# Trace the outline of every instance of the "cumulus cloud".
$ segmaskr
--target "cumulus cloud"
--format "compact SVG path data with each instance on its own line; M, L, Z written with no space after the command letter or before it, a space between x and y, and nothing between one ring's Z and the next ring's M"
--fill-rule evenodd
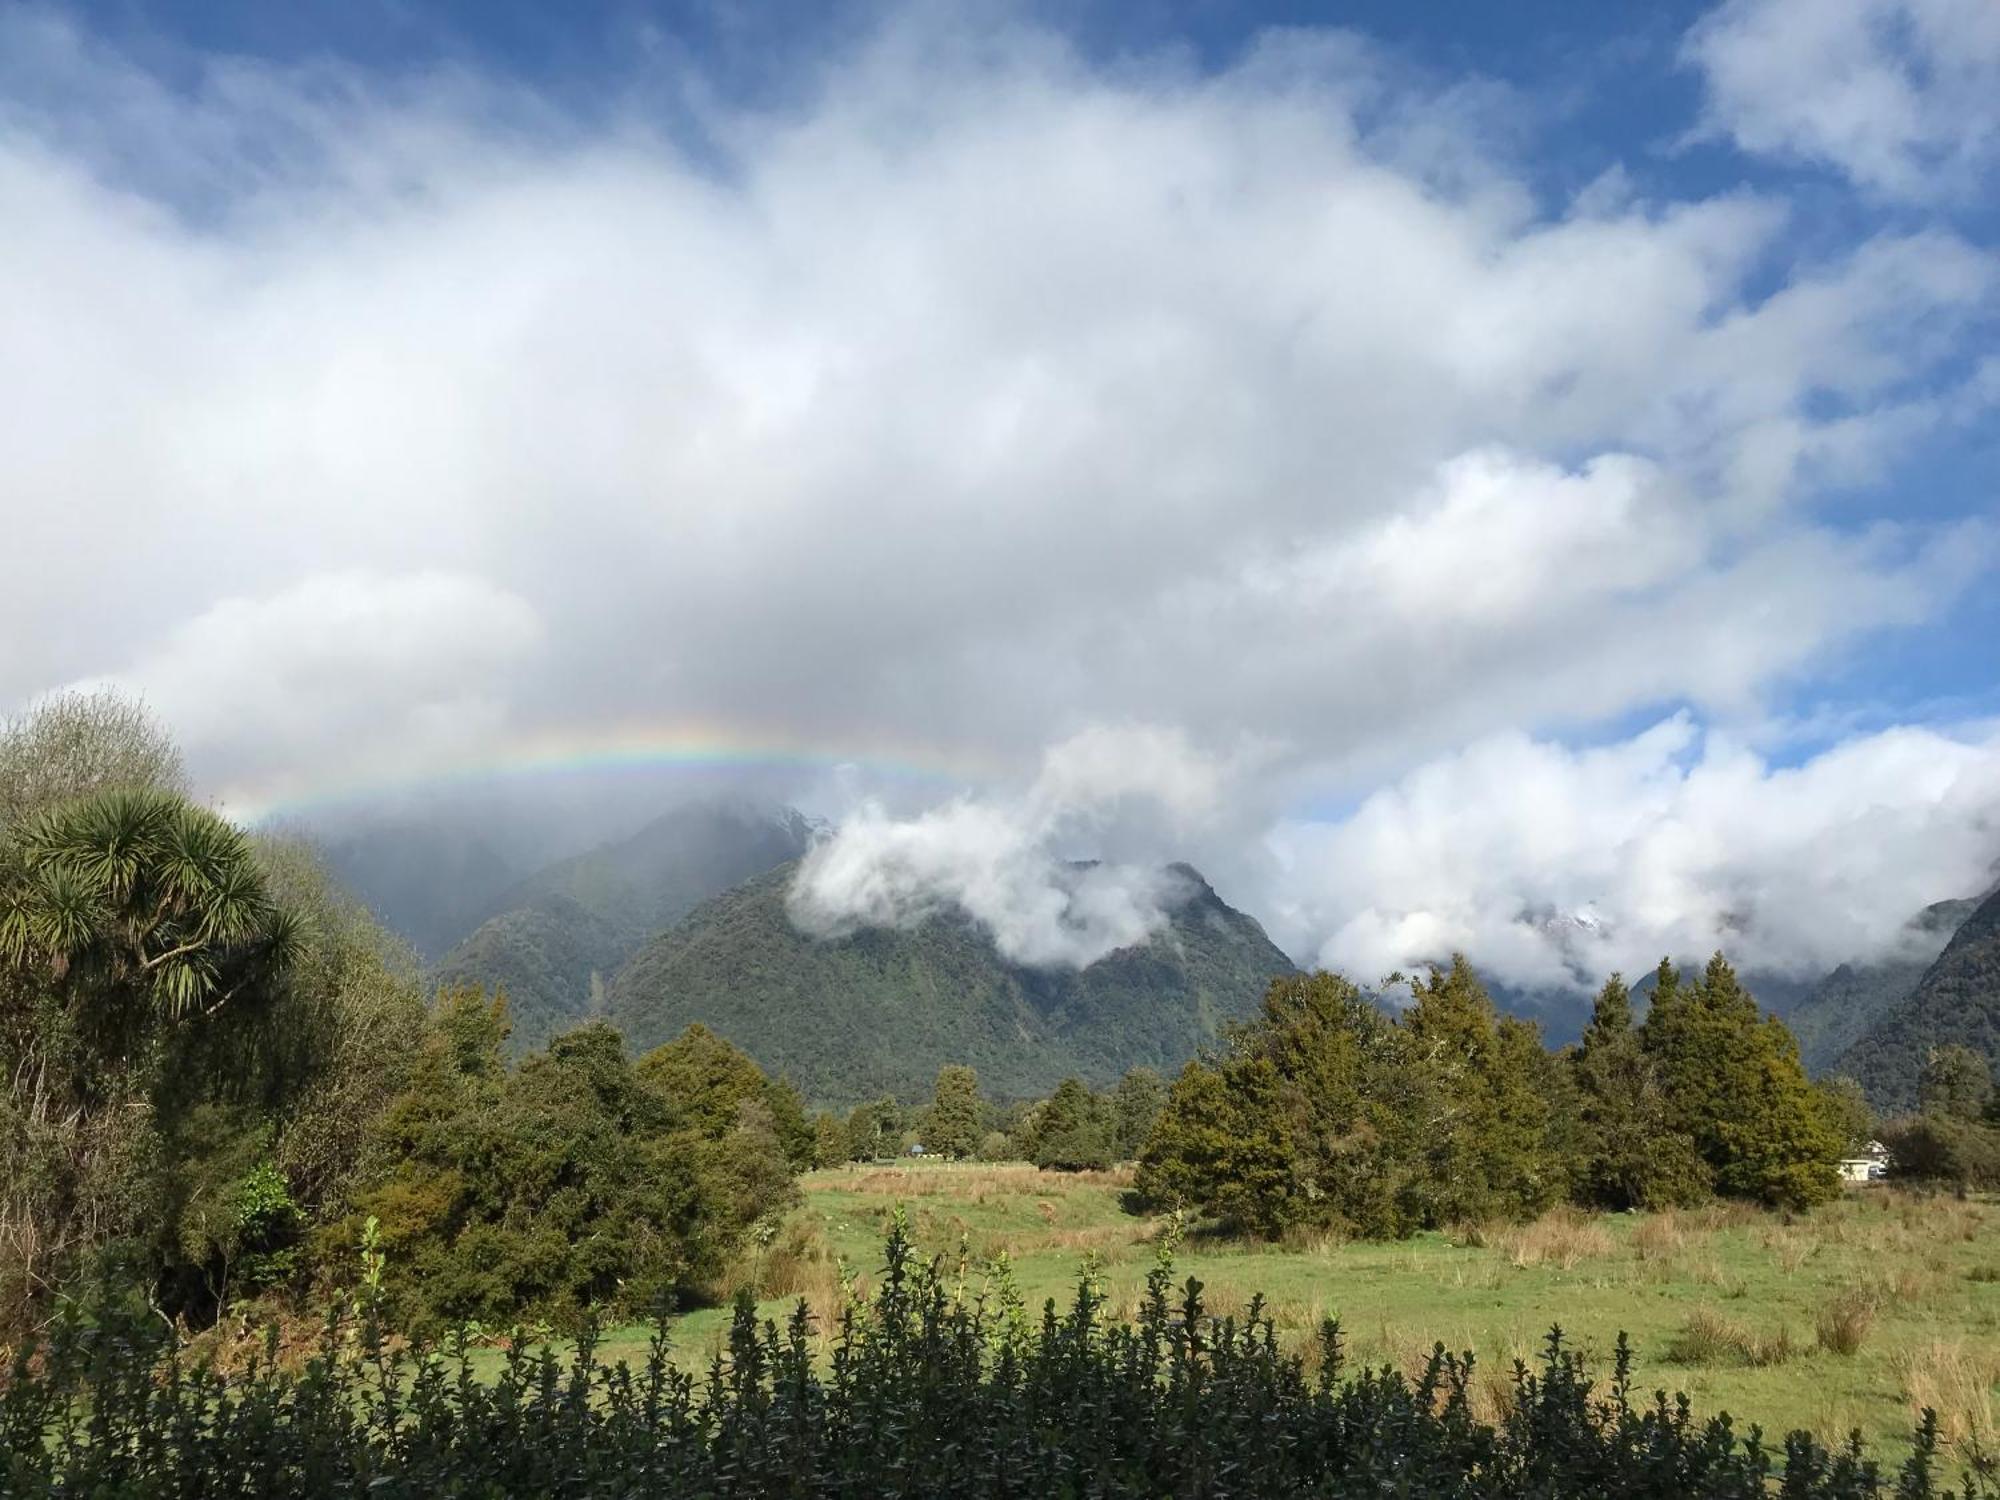
M19 289L0 328L0 491L8 505L0 704L79 680L115 676L164 710L206 785L343 782L369 754L417 768L457 755L461 737L668 719L755 725L762 738L826 747L926 745L996 763L1032 790L962 799L916 819L860 811L818 857L799 910L826 928L960 904L1035 961L1070 962L1156 929L1166 896L1139 875L1173 852L1242 865L1228 895L1271 914L1282 899L1232 841L1304 798L1348 796L1494 733L1572 731L1687 702L1705 719L1745 719L1868 634L1928 624L1992 576L1994 537L1981 516L1908 516L1855 486L1893 476L1928 436L1991 416L1992 374L1974 364L2000 281L1992 253L1951 230L1899 223L1798 233L1783 190L1547 197L1507 93L1475 78L1426 78L1351 33L1272 32L1213 69L1172 54L1099 64L1051 30L997 13L912 8L745 106L665 72L577 113L469 69L397 75L192 58L169 79L46 10L0 9L0 278ZM1406 880L1381 899L1321 861L1326 884L1290 938L1305 953L1364 911L1452 913ZM1726 58L1770 7L1734 4L1695 37L1719 121L1746 122ZM1861 177L1890 187L1943 149L1925 122ZM1861 159L1845 140L1741 124L1746 146ZM1229 749L1219 773L1179 754L1176 736Z
M1158 933L1189 889L1184 877L1156 862L1099 857L1106 849L1137 853L1131 839L1166 827L1185 837L1215 815L1228 769L1173 732L1149 726L1095 726L1050 749L1033 784L1016 799L962 799L910 818L894 819L879 804L863 803L805 856L788 895L791 917L802 930L829 937L867 926L911 927L942 913L959 912L985 927L1005 956L1026 965L1082 967Z
M2000 727L1976 726L1959 735L1904 727L1858 736L1797 765L1773 765L1744 744L1680 715L1610 745L1577 750L1510 732L1412 770L1337 822L1288 821L1271 833L1289 888L1305 897L1284 916L1293 932L1326 935L1313 956L1365 981L1464 951L1507 982L1525 987L1590 988L1616 968L1632 975L1665 956L1699 957L1721 947L1742 965L1806 978L1849 960L1887 955L1912 939L1906 924L1928 903L1976 894L1992 883L2000 850Z
M1981 0L1732 0L1697 25L1687 41L1688 57L1706 76L1708 124L1747 151L1828 165L1872 192L1899 199L1930 200L1990 191L1993 170L2000 165L2000 8Z
M388 576L352 571L311 575L269 596L224 598L172 629L116 673L74 686L118 688L145 699L209 765L211 785L228 803L233 770L261 772L270 765L323 763L330 751L343 755L345 777L379 773L402 762L460 756L492 738L505 724L507 677L532 662L544 639L540 621L526 602L484 580L435 571Z

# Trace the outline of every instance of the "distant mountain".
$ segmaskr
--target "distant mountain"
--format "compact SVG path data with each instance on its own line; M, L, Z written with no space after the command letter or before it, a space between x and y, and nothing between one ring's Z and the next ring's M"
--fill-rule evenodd
M647 939L680 918L702 901L803 854L812 834L807 821L792 809L769 810L731 802L689 804L665 814L630 837L551 865L497 895L488 906L491 914L435 966L437 982L504 988L509 996L514 1050L531 1049L576 1020L602 1012L602 985Z
M1103 1087L1139 1064L1172 1073L1228 1021L1253 1014L1270 979L1295 969L1255 920L1225 904L1195 870L1175 865L1185 889L1168 927L1143 944L1118 951L1079 971L1027 968L1004 959L985 930L961 915L937 916L910 930L868 928L838 939L817 939L794 928L785 909L793 868L774 869L701 906L643 947L616 977L608 994L608 1015L635 1050L647 1050L698 1020L740 1045L767 1069L788 1074L814 1101L848 1103L889 1091L910 1098L929 1092L940 1065L970 1063L990 1096L1023 1097L1048 1093L1068 1074Z
M1837 1062L1835 1070L1856 1076L1879 1110L1898 1111L1914 1108L1919 1074L1930 1047L1959 1042L1983 1054L1990 1064L2000 1065L2000 890L1987 895L1959 926L1938 958L1924 971L1913 992L1877 1019Z
M1804 995L1779 1012L1798 1041L1805 1066L1814 1076L1843 1070L1843 1058L1876 1023L1911 996L1933 962L1978 904L1973 898L1934 903L1909 923L1910 944L1903 953L1868 964L1843 964L1813 984Z
M524 865L487 834L452 820L388 820L332 830L309 830L336 878L388 928L405 939L428 962L447 950L494 909L493 903L524 874Z

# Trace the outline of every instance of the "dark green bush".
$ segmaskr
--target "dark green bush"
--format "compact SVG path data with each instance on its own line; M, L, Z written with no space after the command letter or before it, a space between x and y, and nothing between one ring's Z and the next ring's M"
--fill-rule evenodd
M1556 1331L1535 1371L1516 1365L1507 1416L1488 1425L1470 1407L1472 1361L1437 1349L1420 1377L1343 1368L1338 1326L1324 1327L1316 1369L1283 1352L1259 1302L1240 1321L1208 1318L1195 1280L1171 1297L1168 1268L1156 1269L1136 1325L1111 1324L1087 1281L1065 1314L1050 1303L1034 1328L1014 1308L962 1303L936 1267L916 1264L900 1225L891 1232L883 1281L872 1303L844 1313L830 1357L816 1358L803 1305L781 1332L741 1300L727 1350L698 1378L672 1368L663 1324L643 1369L601 1363L588 1330L569 1355L516 1345L494 1379L474 1378L462 1335L446 1347L392 1354L369 1317L351 1338L331 1327L324 1351L297 1373L266 1362L232 1378L186 1365L146 1321L70 1319L15 1359L0 1395L0 1493L130 1497L255 1496L361 1497L890 1496L1336 1496L1901 1497L1941 1495L1935 1425L1928 1417L1900 1474L1885 1478L1854 1444L1832 1452L1801 1432L1776 1451L1721 1417L1697 1423L1685 1398L1634 1404L1628 1351L1621 1340L1609 1385L1599 1389ZM1990 1480L1972 1475L1962 1493L1991 1498Z

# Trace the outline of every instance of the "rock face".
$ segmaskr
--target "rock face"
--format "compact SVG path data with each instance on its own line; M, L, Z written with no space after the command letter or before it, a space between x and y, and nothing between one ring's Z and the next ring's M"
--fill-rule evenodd
M1227 1022L1253 1014L1270 979L1295 969L1255 920L1225 904L1197 872L1176 865L1185 892L1164 931L1080 970L1027 968L1004 959L985 930L961 915L936 916L911 929L865 929L838 939L815 938L795 929L785 909L792 868L769 871L702 905L640 949L611 984L606 1013L636 1051L652 1047L699 1020L745 1049L766 1069L787 1074L814 1101L839 1105L893 1091L906 1098L927 1094L942 1064L970 1064L991 1096L1044 1095L1069 1074L1103 1087L1140 1064L1171 1074Z

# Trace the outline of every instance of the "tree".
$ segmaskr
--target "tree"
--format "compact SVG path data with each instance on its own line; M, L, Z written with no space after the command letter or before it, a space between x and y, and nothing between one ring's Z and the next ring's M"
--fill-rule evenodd
M1969 1047L1956 1043L1933 1047L1926 1056L1918 1085L1918 1108L1922 1115L1965 1121L1978 1120L1987 1110L1994 1094L1990 1067L1983 1056Z
M885 1095L878 1099L856 1107L849 1115L847 1125L850 1160L866 1161L897 1154L905 1127L903 1109L893 1096Z
M683 1121L718 1139L736 1126L746 1108L761 1108L794 1171L811 1169L815 1158L815 1136L798 1092L787 1080L768 1078L749 1055L700 1023L692 1023L679 1037L648 1052L636 1065L640 1076L672 1099Z
M967 1065L945 1065L937 1075L932 1103L919 1124L925 1150L956 1158L970 1157L977 1149L981 1139L981 1108L976 1071Z
M1690 1136L1673 1126L1651 1056L1642 1047L1632 1021L1630 994L1621 977L1614 974L1597 996L1592 1017L1573 1061L1581 1125L1575 1196L1588 1205L1617 1210L1691 1205L1709 1197L1712 1176Z
M1401 1021L1416 1084L1423 1090L1423 1118L1417 1146L1424 1160L1415 1184L1417 1218L1430 1225L1532 1215L1556 1200L1567 1185L1567 1164L1556 1159L1550 1148L1551 1113L1541 1080L1544 1051L1532 1027L1512 1017L1502 1021L1463 954L1456 956L1449 968L1412 982L1413 1002Z
M17 719L0 723L0 835L30 818L80 798L112 790L183 791L184 782L180 756L175 746L138 704L109 692L59 694Z
M181 1212L208 1211L230 1192L196 1156L217 1150L248 1170L269 1142L273 1111L311 1067L298 1068L296 1039L261 1022L287 995L287 970L302 937L297 918L270 899L255 850L238 829L167 790L113 788L35 812L0 835L0 1070L7 1083L0 1130L0 1322L44 1297L100 1246L122 1238L162 1271L215 1238L184 1226ZM219 1197L189 1197L179 1185L194 1178L211 1181ZM204 1300L211 1277L193 1272L176 1282ZM190 1118L204 1103L216 1106L196 1130Z
M1032 1160L1044 1170L1075 1171L1106 1168L1110 1165L1112 1150L1110 1125L1101 1102L1077 1079L1065 1078L1050 1097L1035 1124Z
M1148 1199L1218 1216L1254 1234L1271 1238L1299 1224L1334 1224L1366 1236L1396 1236L1414 1227L1413 1165L1422 1124L1421 1096L1400 1031L1344 978L1321 973L1280 978L1267 989L1258 1018L1233 1032L1221 1056L1189 1065L1177 1081L1143 1153L1136 1187Z
M831 1111L822 1110L814 1115L812 1121L814 1147L812 1165L820 1170L844 1165L851 1159L848 1135L844 1122Z
M500 1324L534 1316L569 1325L597 1306L638 1313L688 1293L719 1273L751 1224L782 1211L796 1193L764 1087L745 1087L732 1058L707 1036L647 1066L629 1063L618 1033L599 1022L574 1028L509 1070L503 1060L504 1027L478 1023L505 1012L483 998L457 991L445 997L410 1084L371 1129L368 1161L348 1215L317 1234L313 1247L322 1263L346 1259L362 1220L375 1217L391 1269L389 1288L400 1323L419 1330L470 1318Z
M1874 1113L1859 1082L1845 1074L1823 1079L1815 1085L1823 1114L1841 1142L1843 1153L1851 1155L1866 1150L1877 1134Z
M1159 1076L1153 1069L1140 1067L1127 1071L1113 1092L1111 1101L1115 1152L1120 1160L1134 1160L1139 1156L1165 1104L1168 1090Z
M1641 1036L1660 1076L1672 1127L1687 1134L1714 1175L1716 1190L1777 1206L1804 1208L1839 1194L1836 1164L1842 1151L1836 1122L1830 1119L1799 1062L1796 1044L1779 1020L1763 1018L1721 953L1715 954L1695 985L1685 985L1667 964Z
M270 903L251 845L243 834L220 818L167 791L142 789L101 792L39 815L18 829L0 866L0 960L17 967L37 966L85 1012L91 1030L129 1044L129 1024L148 1025L126 1001L137 1001L169 1023L213 1014L239 995L260 999L290 957L298 931L292 915Z

